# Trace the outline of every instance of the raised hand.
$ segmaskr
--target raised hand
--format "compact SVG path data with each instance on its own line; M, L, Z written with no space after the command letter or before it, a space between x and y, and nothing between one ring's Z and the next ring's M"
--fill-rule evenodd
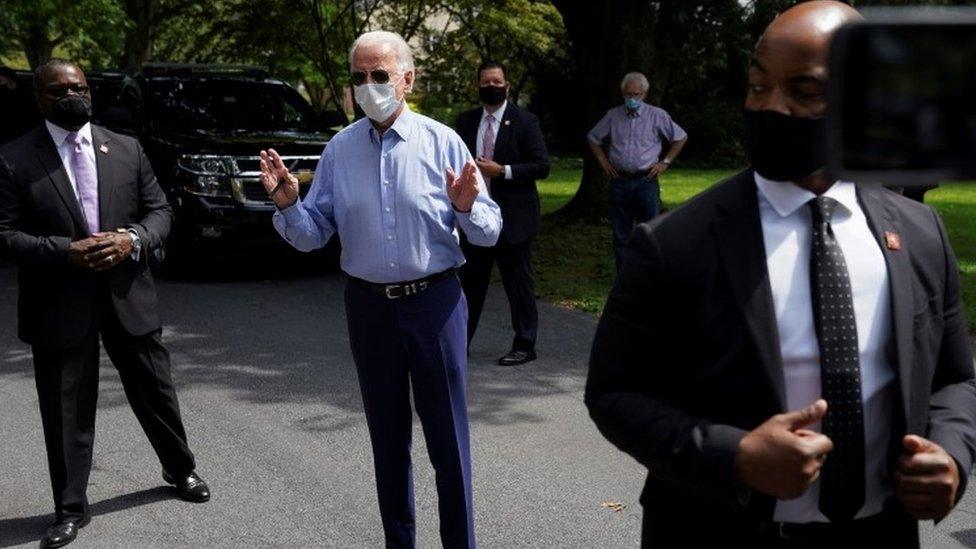
M296 203L299 197L299 183L297 178L290 173L278 154L274 149L260 151L261 181L268 195L279 209L284 209Z
M460 176L456 176L454 171L448 166L446 173L447 192L453 206L457 211L466 213L470 212L477 197L480 191L478 186L477 167L473 161L468 161L465 165Z
M734 465L737 480L758 491L782 499L793 499L802 495L818 478L827 453L833 449L833 443L827 436L803 428L822 419L826 413L827 403L823 400L819 400L807 408L774 416L746 435L740 442Z
M940 519L946 516L955 506L960 479L956 461L938 444L915 435L908 435L903 438L904 454L899 458L894 476L897 494L907 511L917 520Z

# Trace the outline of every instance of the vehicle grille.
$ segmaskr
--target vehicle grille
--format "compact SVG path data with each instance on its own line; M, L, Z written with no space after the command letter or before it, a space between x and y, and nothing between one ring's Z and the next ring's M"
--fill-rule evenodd
M230 180L234 196L237 201L247 205L263 205L270 206L274 203L268 196L260 180L260 169L259 165L260 157L255 156L235 157L235 162L237 170ZM310 189L312 178L319 159L319 156L282 156L282 160L292 173L299 177L300 183L300 195L303 199Z

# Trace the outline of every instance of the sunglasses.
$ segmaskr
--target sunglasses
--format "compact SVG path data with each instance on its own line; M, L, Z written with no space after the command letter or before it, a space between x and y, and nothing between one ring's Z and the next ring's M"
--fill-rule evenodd
M357 86L362 85L367 82L367 75L375 84L386 84L390 81L391 75L388 71L382 70L374 70L372 71L353 71L351 74L351 80L353 84Z
M80 84L70 84L68 85L53 84L46 86L46 91L51 95L58 98L67 96L70 91L80 95L84 95L88 94L90 90L89 86Z

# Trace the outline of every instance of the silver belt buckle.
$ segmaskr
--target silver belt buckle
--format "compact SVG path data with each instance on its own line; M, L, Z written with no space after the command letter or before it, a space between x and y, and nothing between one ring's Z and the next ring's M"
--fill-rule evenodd
M395 285L386 285L385 288L385 296L391 300L400 298L403 295L393 295L392 291L400 287L401 286Z

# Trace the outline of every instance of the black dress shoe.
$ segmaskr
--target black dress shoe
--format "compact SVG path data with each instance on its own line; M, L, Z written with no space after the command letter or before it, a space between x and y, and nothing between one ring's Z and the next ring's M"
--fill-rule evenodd
M175 486L179 497L186 501L197 503L202 503L210 500L210 492L206 483L195 471L184 477L175 478L165 471L162 472L163 480L168 483Z
M58 520L49 527L46 532L40 543L42 549L62 547L71 543L76 539L79 529L87 525L90 519L86 517L82 519L70 519Z
M522 350L513 350L498 360L498 364L504 366L511 366L520 365L536 359L536 354L534 350L530 350L526 351Z

